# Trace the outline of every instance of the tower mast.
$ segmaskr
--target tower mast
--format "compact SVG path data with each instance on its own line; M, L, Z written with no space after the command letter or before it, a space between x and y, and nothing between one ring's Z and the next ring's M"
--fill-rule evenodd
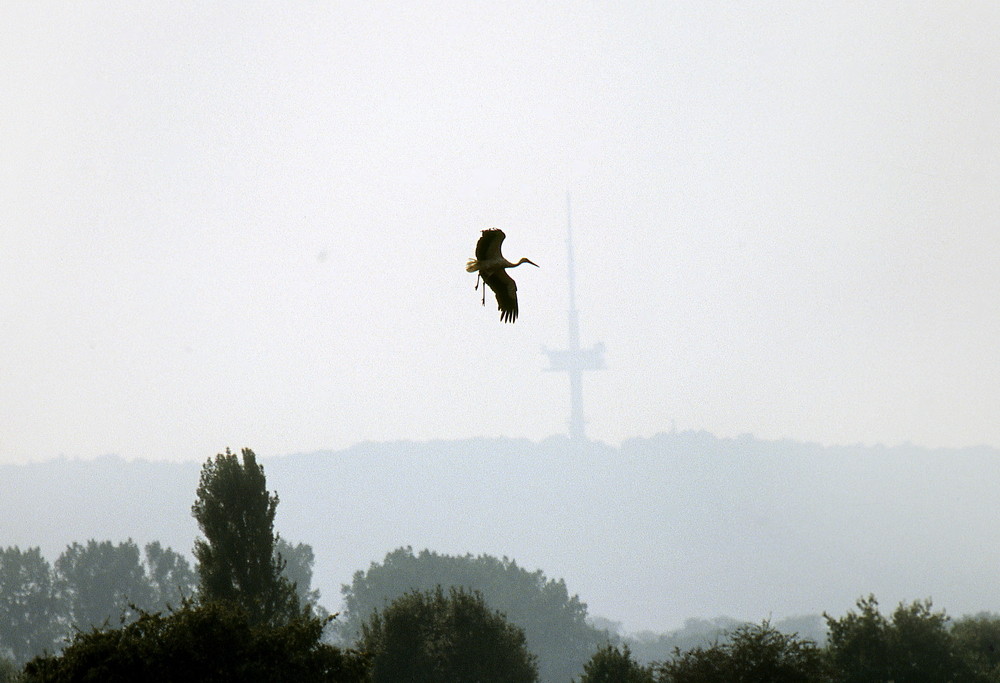
M579 317L575 301L575 279L570 196L567 192L567 255L569 295L568 330L568 338L569 346L567 350L550 350L543 347L543 353L549 356L550 364L548 371L564 371L569 374L570 384L570 408L569 435L572 440L585 441L585 420L583 407L582 376L584 370L598 370L604 367L603 352L605 347L601 342L588 349L580 349Z

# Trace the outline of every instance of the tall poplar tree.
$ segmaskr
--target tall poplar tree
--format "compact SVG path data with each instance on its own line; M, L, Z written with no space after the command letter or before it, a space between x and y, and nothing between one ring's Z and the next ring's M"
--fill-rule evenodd
M267 491L265 475L252 450L244 447L241 460L227 448L226 452L208 460L203 467L192 512L205 538L195 540L194 553L198 563L201 599L207 602L216 601L234 604L244 609L252 623L281 624L299 614L300 610L294 586L282 575L284 560L274 552L278 537L272 528L279 496Z

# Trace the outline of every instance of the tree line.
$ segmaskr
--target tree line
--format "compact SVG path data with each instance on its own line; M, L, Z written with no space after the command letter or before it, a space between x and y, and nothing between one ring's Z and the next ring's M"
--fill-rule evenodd
M58 651L64 639L75 632L114 627L133 621L143 612L165 612L180 606L198 592L198 577L185 556L157 542L147 543L142 550L132 539L119 543L91 539L84 544L72 542L51 565L37 547L23 550L16 546L0 549L0 655L20 665L38 653ZM275 545L276 559L281 558L284 575L295 588L299 603L312 606L317 613L325 613L318 604L319 592L310 589L313 559L312 547L301 543L293 545L280 538Z
M874 596L859 599L854 610L839 618L824 614L828 629L827 643L821 647L814 641L776 630L767 620L760 624L743 624L713 643L684 650L676 649L673 656L666 661L643 666L635 660L627 646L605 645L587 662L581 683L818 683L994 683L1000 680L1000 616L984 614L952 621L943 611L933 611L930 601L901 602L889 616L882 613Z
M0 683L80 681L415 681L548 681L674 683L769 682L861 683L870 681L979 683L1000 682L1000 618L985 614L953 621L926 601L902 604L885 616L873 596L858 601L857 608L840 617L825 615L826 643L763 624L736 624L710 641L686 643L657 662L638 661L632 648L641 646L595 626L578 596L570 595L563 581L524 569L508 558L451 556L401 547L354 576L342 589L345 613L331 616L318 605L319 593L311 589L312 549L304 544L290 545L273 530L278 495L267 490L264 472L253 452L245 448L239 456L227 450L204 464L192 508L202 536L195 540L193 569L183 555L153 542L140 549L133 541L72 543L50 566L37 548L0 550Z

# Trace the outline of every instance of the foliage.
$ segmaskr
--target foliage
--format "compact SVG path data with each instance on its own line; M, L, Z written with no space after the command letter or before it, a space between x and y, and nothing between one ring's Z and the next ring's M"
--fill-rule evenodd
M640 666L632 657L631 651L626 644L621 651L617 646L609 644L598 650L584 667L584 674L579 683L654 683L653 675L650 668Z
M964 617L955 621L951 630L956 649L967 667L969 680L986 683L1000 683L1000 617L986 613L982 613L974 616Z
M852 611L838 620L826 615L829 629L828 649L832 663L843 683L859 683L871 681L893 680L897 683L934 683L965 678L967 674L965 665L958 651L949 629L949 618L942 612L932 612L930 601L916 601L908 606L901 602L889 620L879 612L877 601L874 596L857 600L858 613Z
M308 605L315 611L324 611L318 604L320 596L319 590L311 588L313 569L315 559L312 547L304 543L298 543L294 546L282 538L278 537L275 546L275 555L277 560L284 565L283 576L294 585L297 597L300 605Z
M909 605L900 604L892 615L891 648L893 663L893 677L899 683L941 682L952 679L962 671L962 663L957 653L950 631L950 619L942 612L932 612L930 599L925 602L917 601Z
M890 647L890 622L880 613L875 596L857 600L858 613L850 611L838 620L825 614L828 625L828 648L832 662L840 675L840 680L847 682L860 681L881 681L891 676Z
M563 682L580 675L584 664L595 650L607 640L606 634L588 625L586 605L576 596L569 596L565 582L546 579L542 571L528 572L513 561L484 555L448 556L425 550L415 556L411 548L400 548L386 555L382 564L373 563L367 572L355 572L352 584L343 586L345 613L343 636L348 640L356 638L362 621L378 608L412 590L427 591L438 587L458 587L480 592L491 609L498 610L525 632L528 649L537 656L540 680Z
M278 538L272 528L278 500L277 494L268 494L263 467L257 464L255 455L251 449L242 449L242 462L228 450L209 460L203 466L192 513L206 539L196 539L194 551L198 564L201 597L205 600L229 602L241 606L254 623L278 623L291 618L300 611L294 586L283 576L284 562L274 551Z
M629 645L634 658L641 664L669 660L677 650L684 652L700 646L705 647L727 641L737 628L745 623L730 617L721 616L710 619L694 618L686 619L682 628L666 633L660 633L645 631L630 635L621 639ZM788 617L772 622L774 629L783 633L797 636L801 640L811 640L821 648L826 644L826 625L822 616L818 614Z
M60 618L62 607L55 585L51 567L36 547L22 551L15 546L0 550L0 657L10 656L15 664L22 664L33 655L46 649L52 649L63 628Z
M0 683L18 683L22 680L20 672L14 661L5 657L0 657Z
M320 682L361 682L367 678L368 659L360 654L335 648L320 641L324 620L303 614L278 625L262 624L252 619L243 609L231 602L214 602L198 605L186 600L178 610L168 614L140 612L137 620L119 629L95 629L77 634L71 644L59 655L46 655L30 661L25 668L26 681L33 683L69 683L79 681L122 683L141 681L149 683L170 683L182 681L305 683Z
M146 568L151 597L149 605L140 605L148 611L161 611L180 604L185 599L193 596L197 586L197 576L184 556L167 547L163 547L156 541L145 545Z
M162 610L168 605L176 605L194 592L196 578L185 558L155 541L145 547L146 564L140 563L138 546L131 540L118 544L90 539L85 545L74 542L58 557L54 568L42 557L38 548L21 551L15 547L0 551L0 654L8 653L17 665L44 651L54 650L73 628L79 629L120 625L130 604L147 611Z
M658 666L659 683L821 683L829 680L822 652L811 640L799 639L796 635L779 632L765 620L761 625L746 624L739 627L730 635L728 641L705 647L697 647L686 652L676 651L673 659Z
M85 546L74 542L56 559L55 566L57 580L67 602L70 622L74 627L82 629L119 623L128 604L146 605L152 601L151 589L141 562L139 548L131 539L117 545L108 540L100 542L90 539Z
M640 662L663 661L670 658L675 651L686 651L701 646L708 646L728 639L728 635L743 623L733 618L723 616L710 619L686 618L683 628L667 633L641 632L625 639L634 657Z
M480 594L451 587L447 596L439 585L434 591L405 593L382 610L374 612L362 626L359 648L373 655L372 678L375 683L418 682L520 683L538 680L535 658L526 650L524 631L507 621L502 614L490 610Z

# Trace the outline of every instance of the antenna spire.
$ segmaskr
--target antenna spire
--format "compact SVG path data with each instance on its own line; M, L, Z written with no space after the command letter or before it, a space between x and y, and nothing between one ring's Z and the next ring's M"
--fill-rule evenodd
M572 440L579 441L586 440L584 428L585 421L583 407L582 384L582 374L584 370L598 370L604 367L603 353L605 348L602 342L588 349L580 349L579 334L579 318L575 300L574 254L572 236L571 201L567 192L567 238L569 302L568 325L569 348L565 350L550 350L543 347L543 353L549 356L550 364L548 371L564 371L569 374L570 384L570 406L569 435Z

